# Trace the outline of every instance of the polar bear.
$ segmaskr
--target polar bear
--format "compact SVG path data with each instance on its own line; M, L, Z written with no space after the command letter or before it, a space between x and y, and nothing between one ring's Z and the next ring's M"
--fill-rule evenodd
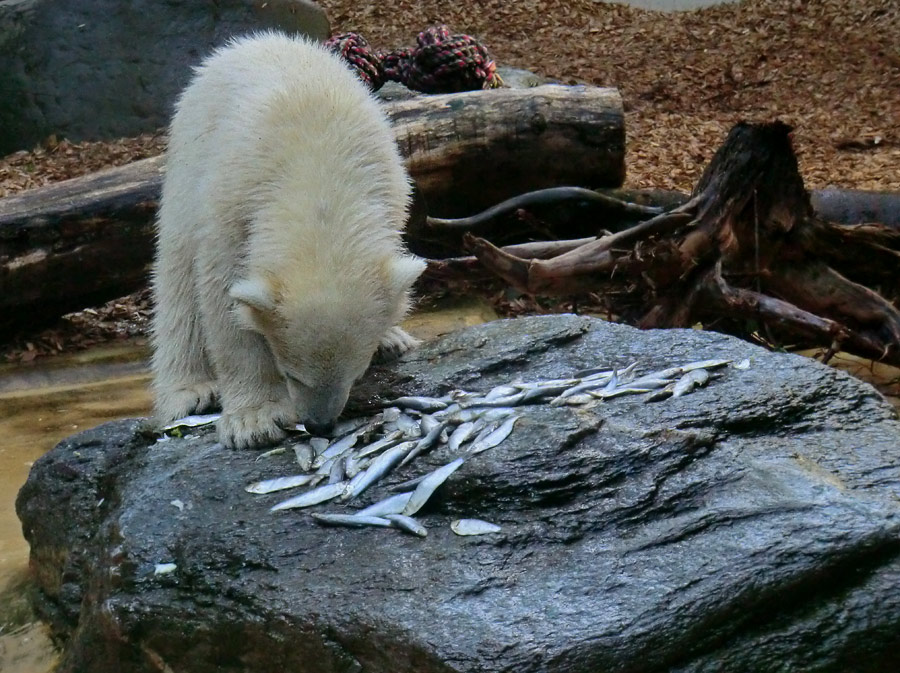
M426 265L407 251L401 239L410 199L410 183L385 114L367 89L337 56L304 39L271 32L236 39L204 60L178 101L170 129L166 169L157 221L157 249L151 278L155 302L151 341L155 413L160 421L171 421L220 403L219 440L228 447L251 447L276 441L283 436L282 426L302 421L312 433L326 434L344 408L352 384L364 373L377 348L400 354L417 342L396 325L408 311L410 288Z

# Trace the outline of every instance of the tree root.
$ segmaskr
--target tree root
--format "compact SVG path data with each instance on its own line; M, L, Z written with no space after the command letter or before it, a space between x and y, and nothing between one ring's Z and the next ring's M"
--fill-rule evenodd
M847 227L816 219L799 173L787 124L775 122L767 124L737 124L711 161L688 202L617 233L602 236L548 258L513 253L467 232L463 243L485 267L522 292L544 295L568 295L592 290L607 298L607 310L643 327L669 327L728 320L730 325L757 322L782 339L801 339L805 344L844 348L866 357L900 365L900 314L895 303L900 292L896 271L900 257L900 233L876 224Z

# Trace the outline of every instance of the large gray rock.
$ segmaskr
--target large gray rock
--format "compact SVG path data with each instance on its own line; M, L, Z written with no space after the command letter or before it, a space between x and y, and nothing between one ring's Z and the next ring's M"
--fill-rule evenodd
M253 480L296 471L291 453L257 460L258 453L225 451L208 431L155 445L134 420L112 423L67 439L36 463L16 503L30 545L42 612L70 639L61 671L259 671L400 673L487 672L710 671L894 671L900 664L900 427L895 412L872 387L800 356L770 353L727 336L689 330L641 331L588 318L559 316L497 322L456 332L411 352L401 362L374 368L357 389L350 411L380 395L486 389L513 378L554 378L597 363L622 366L636 359L644 371L711 357L751 358L749 370L725 369L705 388L680 398L648 405L639 397L619 397L589 409L530 405L508 441L464 463L420 517L431 531L424 540L386 529L328 529L317 526L307 511L268 512L285 494L249 495L242 487ZM479 517L502 525L500 534L456 538L447 525L457 517ZM388 477L393 484L449 460L444 446ZM171 574L154 575L155 563L177 563ZM385 496L386 483L363 498L366 503Z
M145 0L0 0L0 155L30 147L54 133L76 141L129 136L166 126L175 97L188 81L191 66L230 37L257 29L274 28L324 39L330 31L325 13L313 2L306 0L221 0L213 3Z

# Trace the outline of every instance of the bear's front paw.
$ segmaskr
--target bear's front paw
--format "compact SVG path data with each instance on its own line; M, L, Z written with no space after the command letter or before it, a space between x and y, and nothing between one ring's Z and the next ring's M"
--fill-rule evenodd
M389 329L383 337L377 350L375 359L379 361L394 359L400 356L421 343L420 340L413 337L397 326Z
M157 392L155 403L155 411L159 420L166 423L194 414L203 413L214 410L218 407L216 386L214 381L209 381L190 386Z
M297 424L297 417L288 406L282 403L267 402L262 405L244 408L224 413L218 421L218 433L220 442L229 448L243 449L268 445L281 440L286 436L282 426Z

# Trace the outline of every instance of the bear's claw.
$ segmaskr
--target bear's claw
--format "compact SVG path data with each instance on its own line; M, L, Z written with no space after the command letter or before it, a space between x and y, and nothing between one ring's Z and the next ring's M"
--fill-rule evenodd
M421 341L410 335L397 325L389 329L382 338L376 353L376 361L383 361L397 358L421 343Z
M281 426L296 424L297 419L283 403L267 402L259 406L244 408L222 414L217 426L219 439L226 447L239 449L254 448L274 443L284 439L286 433Z
M156 416L164 422L170 422L194 414L204 413L218 409L218 394L215 382L209 381L190 386L157 393L156 406Z

